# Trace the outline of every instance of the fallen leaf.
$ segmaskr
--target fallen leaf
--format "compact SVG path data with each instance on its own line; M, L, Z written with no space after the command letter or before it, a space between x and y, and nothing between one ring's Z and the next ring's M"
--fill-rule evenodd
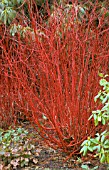
M39 153L40 153L42 149L36 149L36 152Z
M0 164L0 170L3 170L3 166L4 168L3 164Z
M38 159L33 159L33 163L37 164L38 163Z
M11 168L11 164L7 164L9 165L4 167L6 168L2 170L10 170Z
M20 158L22 162L25 158L23 157L22 157Z
M35 166L35 170L39 169L39 166Z
M37 152L36 151L35 156L39 156L39 153Z
M6 157L10 157L10 153L8 152L6 152L5 155Z
M16 160L11 160L10 164L14 166L15 169L19 164L19 159L14 159Z
M24 161L29 162L29 159L27 158L24 159L26 160Z
M15 154L19 151L17 150L19 149L15 148L13 149L12 150L12 154Z
M33 154L29 151L27 152L26 150L25 154L27 155L31 155Z

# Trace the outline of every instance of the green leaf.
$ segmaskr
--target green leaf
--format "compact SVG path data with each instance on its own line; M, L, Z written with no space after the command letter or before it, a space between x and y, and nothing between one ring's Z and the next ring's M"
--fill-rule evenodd
M84 147L82 147L80 151L81 154L84 150Z
M84 146L88 141L89 140L85 140L81 145L82 146Z
M103 143L105 139L105 138L104 134L101 138L101 142Z
M6 133L4 136L4 137L6 140L9 136L10 138L10 133Z
M4 2L3 0L4 4L8 4L8 0L4 0Z
M91 142L95 143L93 144L98 144L98 140L95 138L90 140L92 141Z
M95 170L99 168L97 165L96 167L95 167L91 170Z
M98 96L97 94L94 98L95 103L100 96L101 94L101 91L99 91Z
M24 167L25 163L24 159L21 163L21 167Z
M91 145L91 141L89 139L87 144L88 144L89 147Z
M104 163L106 161L106 157L105 154L102 154L100 161L100 163Z
M100 98L101 101L105 98L101 95Z
M93 149L98 151L99 153L101 149L101 146L99 145L96 146L95 145Z
M108 145L109 147L109 140L107 140L109 139L105 140L104 145Z
M103 86L108 82L104 79L101 79L100 81L100 85Z
M0 143L2 140L2 136L0 136Z
M101 135L102 136L107 134L107 130L106 130L102 132Z
M108 102L104 104L106 105L100 110L103 111L107 111L109 107L109 103Z
M98 115L98 121L101 122L101 116Z
M104 119L102 116L102 124L105 125L106 123L105 117Z
M20 138L21 137L17 136L15 137L14 138L15 143L16 142L20 140Z
M22 134L23 130L22 128L18 128L17 131L19 134Z
M103 99L102 104L104 104L108 99L108 97L107 96Z
M95 126L99 125L98 124L98 119L96 119L98 118L94 119Z
M87 154L88 148L87 146L84 146L83 156L85 156Z
M91 152L93 152L93 147L89 146L88 145L88 150Z
M12 21L14 19L16 15L16 11L14 10L10 10L9 14L8 12L8 16Z
M103 144L105 145L104 146L103 145L104 149L109 149L109 143L108 141L108 145Z
M88 120L92 119L93 117L93 113L89 118Z
M4 13L3 21L6 26L7 20L7 13Z
M81 154L83 151L83 155L84 157L87 153L88 149L89 148L85 145L80 151Z
M89 169L88 165L84 165L84 164L80 167L84 170L88 170Z
M11 21L8 17L7 22L9 25L11 22Z
M104 74L102 73L97 74L102 78L104 77Z
M109 164L109 154L108 152L106 159L108 164Z

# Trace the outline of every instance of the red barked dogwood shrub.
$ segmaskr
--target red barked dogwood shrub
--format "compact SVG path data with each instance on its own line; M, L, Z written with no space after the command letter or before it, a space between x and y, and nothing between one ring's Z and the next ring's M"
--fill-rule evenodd
M71 154L78 153L82 142L90 133L93 137L98 129L94 127L93 121L88 121L88 119L91 114L92 110L97 109L98 106L94 103L94 96L98 93L99 87L99 81L98 72L108 73L109 69L109 28L105 26L105 17L106 9L99 18L99 12L97 12L99 4L98 3L86 5L87 7L83 14L80 13L82 8L85 9L76 3L76 2L64 9L60 6L54 7L54 11L49 17L47 21L41 24L37 24L37 10L34 1L29 2L27 1L29 17L29 29L25 29L24 34L17 30L14 36L11 35L7 28L4 38L0 43L1 53L1 66L0 70L1 80L1 106L0 115L3 119L5 116L12 115L15 122L18 111L27 117L33 125L36 125L36 129L49 145L55 149L59 148L66 152L70 152ZM20 28L26 28L25 23L28 19L28 18L22 15ZM99 23L96 24L97 19L99 19ZM19 26L17 22L15 26Z

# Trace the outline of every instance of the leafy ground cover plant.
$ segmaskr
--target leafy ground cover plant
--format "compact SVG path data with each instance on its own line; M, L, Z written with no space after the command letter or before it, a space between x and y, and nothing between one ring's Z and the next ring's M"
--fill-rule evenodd
M34 0L32 6L28 1L28 11L30 15L29 25L34 32L34 42L32 39L30 31L27 31L25 37L20 37L19 32L12 36L11 37L9 30L5 31L5 36L0 43L2 59L0 70L2 81L2 88L5 87L1 92L3 97L0 115L3 119L5 116L12 113L13 117L18 111L25 115L30 121L32 123L37 125L36 129L49 145L55 149L59 148L66 152L71 153L70 156L76 153L79 153L80 145L85 138L91 134L95 134L96 132L93 121L87 121L92 111L96 107L97 103L95 104L93 100L94 97L99 88L98 82L99 80L97 76L98 70L107 72L108 68L109 56L108 50L109 34L108 29L102 30L102 25L96 26L93 24L97 16L96 11L98 4L92 4L91 12L89 14L90 6L86 11L86 15L78 20L78 12L76 9L74 3L71 7L68 14L72 17L66 17L66 12L60 8L59 18L56 14L50 18L49 22L44 25L37 25L36 22L37 16L32 7L34 6ZM45 33L40 37L36 34L39 27ZM25 17L22 15L21 23L24 29L25 26ZM101 15L102 21L104 24L104 15ZM3 102L7 100L7 105ZM3 31L1 30L1 36Z
M3 167L7 167L7 169L15 169L21 167L21 168L24 167L29 166L30 163L36 164L37 163L37 159L35 158L34 151L35 145L34 147L33 141L31 141L32 136L31 135L28 131L23 128L19 128L21 127L17 128L14 128L16 129L11 128L5 131L2 129L0 129L0 162Z
M94 120L95 126L98 126L99 123L102 123L105 127L105 131L104 131L101 133L97 133L95 138L88 137L88 139L83 142L81 146L82 146L82 148L80 152L83 153L83 157L84 156L86 155L88 151L93 152L95 157L99 157L101 163L105 162L109 163L109 83L106 79L107 76L108 78L108 75L99 74L102 79L100 81L100 85L102 86L102 90L101 90L97 93L99 94L94 97L95 102L99 100L100 103L102 103L102 107L98 110L94 111L92 111L92 115L90 116L89 120L93 118Z

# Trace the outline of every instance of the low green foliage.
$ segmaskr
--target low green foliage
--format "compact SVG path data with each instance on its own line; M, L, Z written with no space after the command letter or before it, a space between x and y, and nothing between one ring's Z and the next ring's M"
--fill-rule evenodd
M14 129L10 129L6 131L2 131L4 130L0 129L0 161L3 166L7 166L9 170L11 168L15 169L19 167L23 167L28 166L31 162L35 164L37 163L37 159L35 158L34 151L35 147L31 140L31 137L28 131L23 128L18 128Z
M82 170L97 170L98 168L98 166L96 166L93 168L89 169L88 165L83 164L82 167L81 165Z
M88 139L83 142L81 146L82 146L82 148L80 152L83 153L83 157L84 156L86 155L88 151L92 152L96 151L95 157L99 157L101 163L105 162L109 163L109 132L106 128L106 130L101 133L102 134L97 133L95 138L92 138L88 137ZM99 98L99 100L103 107L99 110L93 111L92 114L89 119L94 118L94 122L96 127L99 123L100 122L104 125L108 125L105 127L108 127L109 123L109 83L106 79L107 75L104 76L104 75L100 73L99 75L102 79L100 81L100 86L104 87L103 88L103 90L100 90L97 96L94 97L95 103Z

